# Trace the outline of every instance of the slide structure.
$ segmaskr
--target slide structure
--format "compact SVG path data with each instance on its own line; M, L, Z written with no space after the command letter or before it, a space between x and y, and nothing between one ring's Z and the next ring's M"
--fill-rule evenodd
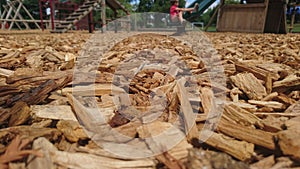
M215 0L195 0L195 1L191 3L188 7L189 8L193 8L196 2L197 4L198 2L199 6L198 11L192 13L186 12L185 12L183 17L187 20L191 22L196 18L198 17L215 2L217 1Z

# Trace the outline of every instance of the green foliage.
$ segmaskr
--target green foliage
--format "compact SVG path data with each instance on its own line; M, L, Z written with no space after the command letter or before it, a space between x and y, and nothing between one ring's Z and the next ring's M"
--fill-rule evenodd
M37 0L24 0L23 3L23 4L28 10L35 20L36 19L40 19L39 8L39 4ZM24 10L20 10L21 15L24 16L24 19L29 19L28 15L26 14Z
M225 0L225 4L240 4L240 1L238 0Z
M2 15L4 9L3 6L4 5L6 4L6 0L0 0L0 10Z
M165 13L169 13L169 10L171 5L170 0L140 0L139 4L137 6L136 12L140 12L138 13L145 12L154 12ZM179 0L179 7L184 7L185 1L186 0Z

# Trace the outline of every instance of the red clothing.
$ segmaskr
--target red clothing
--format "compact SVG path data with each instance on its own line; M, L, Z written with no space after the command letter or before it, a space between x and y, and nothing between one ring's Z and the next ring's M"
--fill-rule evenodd
M179 6L175 5L172 5L170 9L170 14L171 18L172 18L178 15L179 11L175 9Z

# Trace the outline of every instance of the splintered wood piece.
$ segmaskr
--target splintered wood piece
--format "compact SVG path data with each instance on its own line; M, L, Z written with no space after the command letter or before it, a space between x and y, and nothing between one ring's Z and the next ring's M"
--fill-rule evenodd
M20 101L26 102L26 103L30 105L37 104L42 102L47 98L49 93L54 90L57 89L58 85L56 84L54 80L48 80L39 86L25 93L22 93L15 96L7 100L7 105L13 105L15 102Z
M275 169L290 168L295 168L293 167L292 167L295 162L289 157L279 157L277 158L276 159L276 164L274 166L273 165L271 169ZM296 169L299 167L295 167Z
M275 163L275 159L274 155L270 155L272 156L269 156L265 158L264 158L261 160L253 164L252 163L250 168L253 169L262 169L271 168Z
M25 62L32 68L42 68L44 63L43 60L43 55L44 55L48 52L43 49L41 49L36 51L30 53L30 54L27 55L26 60Z
M162 162L169 167L174 167L180 169L182 168L182 164L179 160L186 158L188 154L188 149L193 147L189 144L188 143L186 139L184 139L184 134L177 128L170 123L155 121L154 122L146 124L142 126L137 129L140 138L145 139L146 144L149 146L150 150L156 154L160 154L156 156L157 159ZM162 154L161 153L166 151L167 150L168 150L167 154ZM176 142L180 142L174 146L175 145L171 143L177 143ZM172 140L172 142L169 141Z
M299 141L300 137L300 127L298 124L297 127L293 127L292 129L285 130L278 133L277 138L278 138L278 142L280 149L283 153L285 155L290 156L295 160L300 161L300 145Z
M209 136L207 140L203 140L206 144L226 153L242 161L246 161L250 159L254 154L254 144L243 141L239 141L225 135L212 132L207 132L208 136Z
M205 87L204 87L200 89L200 92L201 104L203 108L204 114L208 114L213 108L214 106L215 108L215 103L213 102L214 94L211 88Z
M300 100L298 101L287 108L284 113L287 113L300 114Z
M135 137L136 137L137 133L137 128L141 126L142 125L141 121L137 120L134 120L128 123L115 128L113 129L116 130L118 132L123 134L124 135L129 137L129 139L131 139Z
M0 76L8 77L14 74L14 71L8 69L0 68Z
M287 106L289 106L297 102L296 101L296 100L293 99L282 93L281 94L275 97L274 100L275 101L281 102L282 103L286 105Z
M43 76L43 72L38 69L32 68L20 68L16 69L12 75L7 78L6 82L9 84L15 83L16 81L27 80L30 78L38 77L42 77Z
M190 141L194 138L198 138L199 137L199 133L197 127L195 123L196 118L197 118L196 114L194 114L191 104L188 97L187 92L184 86L186 82L186 79L182 78L181 79L177 81L176 89L177 91L177 96L178 96L181 107L183 113L185 128L187 135L189 141Z
M77 142L81 139L82 140L84 140L88 138L86 134L83 129L77 121L64 120L60 120L57 124L56 126L59 131L61 131L66 138L66 139L72 143L76 143Z
M51 128L36 128L29 126L13 126L15 127L3 128L5 129L0 129L0 138L1 140L9 138L16 135L20 135L21 137L28 138L31 140L32 140L39 137L44 137L48 139L48 140L57 141L61 135L61 131L60 133L57 129Z
M205 168L210 169L214 168L217 169L224 168L224 166L229 169L249 169L249 165L244 162L242 162L232 158L232 156L222 152L212 151L195 148L193 148L189 150L188 160L185 166L189 169L200 169Z
M25 157L31 154L36 156L40 157L44 156L42 154L35 150L24 150L24 149L30 142L30 140L26 138L27 139L22 139L18 134L11 142L7 147L5 153L0 156L0 167L3 168L10 168L12 167L7 167L7 163L8 164L11 162L18 160L20 160Z
M96 127L93 122L94 120L95 122L95 117L93 117L93 115L89 113L88 109L77 99L72 95L69 93L66 94L70 104L72 107L74 111L75 115L80 123L86 127L86 129L90 130L91 131L95 130L95 126ZM105 121L102 122L105 123Z
M41 72L37 71L39 70L31 69L31 71L25 69L23 74L17 73L7 78L6 81L9 84L13 84L18 86L20 85L31 84L35 84L39 85L43 82L49 80L55 80L67 77L72 77L73 73L70 71L61 72L63 71L48 72L48 71ZM30 73L33 71L35 73ZM17 71L22 71L22 69L20 70Z
M267 116L262 122L264 126L263 129L265 131L275 133L282 130L282 128L284 125L284 120L283 120L279 118L277 118L273 116Z
M234 87L230 92L230 96L233 102L238 102L239 100L239 94L243 94L242 91L241 92L238 88Z
M42 151L43 156L42 158L31 155L28 157L27 162L28 163L27 168L30 169L42 168L47 166L47 168L56 168L58 164L54 164L53 160L51 158L50 153L56 151L58 149L45 138L43 137L41 137L35 140L34 141L32 147L34 149L38 149L41 153Z
M9 122L9 126L14 126L21 125L25 123L29 120L30 116L30 109L26 103L24 102L18 102L11 108L10 112L11 116Z
M254 105L248 103L242 102L234 102L230 104L236 105L236 106L246 110L250 112L256 112L257 111L257 107L258 106Z
M281 110L285 109L285 105L279 102L273 101L262 101L252 100L248 100L248 103L263 107L271 108L275 110Z
M270 101L274 99L272 98L274 98L279 95L278 94L277 92L274 92L269 94L260 101Z
M47 156L51 157L47 160L51 160L52 163L66 168L105 168L109 169L120 168L130 168L149 169L154 167L155 165L154 161L148 158L143 159L131 160L126 160L119 158L113 158L105 156L101 156L93 154L89 154L81 152L71 152L61 151L57 150L53 144L46 139L44 138L40 138L35 141L34 146L40 149L44 152L46 152L46 158Z
M238 74L230 77L230 78L237 87L241 90L251 99L257 100L261 100L263 98L267 95L266 89L265 88L255 76L251 73L240 73Z
M0 124L4 124L2 123L4 122L11 116L11 112L10 114L9 109L5 109L0 107Z
M64 105L55 106L53 105L32 105L31 108L32 114L39 118L49 119L60 120L70 120L77 121L76 117L74 115L70 106Z
M272 91L273 83L272 78L270 73L268 73L265 80L265 86L267 94L270 94Z
M261 127L264 125L261 123L261 119L256 116L252 113L240 107L239 108L239 104L231 103L229 103L225 105L223 115L222 113L222 117L225 121L226 120L231 123L235 123L240 124L246 127L247 126L257 126Z
M235 63L237 71L240 72L248 72L252 74L259 79L263 80L267 79L267 77L268 76L269 76L268 78L270 78L273 80L277 80L281 77L276 73L274 73L260 68L255 66L252 66L246 63L247 62L243 63L241 62L237 62Z
M223 120L221 120L217 128L219 131L229 136L242 140L267 148L271 150L275 150L275 144L273 140L274 134L257 129L255 129L243 126L238 124L234 124L230 122Z
M286 78L280 81L277 81L273 83L273 91L279 92L283 92L296 90L300 88L300 77L294 74L287 76Z
M138 168L149 169L154 167L155 164L154 164L153 160L149 159L126 160L118 159L117 159L89 154L77 152L56 151L51 153L51 157L54 162L55 163L67 168L105 168L109 169L120 168L133 168L131 169Z
M63 94L66 95L66 93L72 93L73 95L82 96L99 96L109 94L116 94L125 93L125 90L114 85L110 84L94 84L92 85L80 86L76 86L72 88L64 88L62 91Z

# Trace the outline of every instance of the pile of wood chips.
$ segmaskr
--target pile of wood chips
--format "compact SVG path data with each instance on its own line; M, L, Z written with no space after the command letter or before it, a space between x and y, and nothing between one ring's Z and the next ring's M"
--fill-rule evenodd
M50 168L181 168L206 168L210 169L229 168L249 168L253 169L268 168L295 168L300 167L300 84L300 35L296 34L279 35L267 34L210 33L192 32L177 38L161 33L122 33L88 34L84 32L75 32L64 34L34 33L19 32L14 34L0 34L0 168L26 168L33 169L45 167ZM214 131L206 131L209 124ZM163 138L154 137L164 132ZM165 132L175 126L175 130ZM117 132L125 137L118 137ZM140 149L135 151L132 147Z

